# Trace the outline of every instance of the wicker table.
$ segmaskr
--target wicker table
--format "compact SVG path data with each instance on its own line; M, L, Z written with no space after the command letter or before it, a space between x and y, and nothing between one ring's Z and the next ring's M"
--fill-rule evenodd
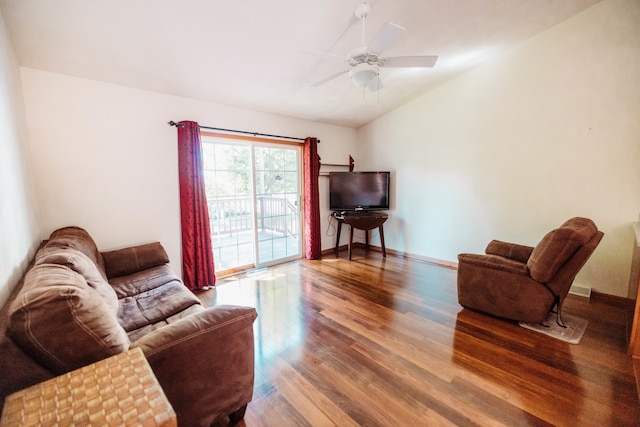
M140 349L136 348L14 393L6 399L1 422L2 426L157 426L177 426L176 415Z

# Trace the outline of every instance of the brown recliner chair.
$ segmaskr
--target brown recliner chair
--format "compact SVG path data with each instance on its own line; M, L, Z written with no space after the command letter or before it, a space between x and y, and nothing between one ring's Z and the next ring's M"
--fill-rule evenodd
M464 307L504 318L530 323L542 323L553 308L557 308L557 323L564 327L561 316L561 307L575 277L598 245L603 236L591 219L576 217L567 221L558 228L546 234L537 246L533 247L493 240L486 248L485 255L477 254L458 254L459 259L457 282L459 303Z

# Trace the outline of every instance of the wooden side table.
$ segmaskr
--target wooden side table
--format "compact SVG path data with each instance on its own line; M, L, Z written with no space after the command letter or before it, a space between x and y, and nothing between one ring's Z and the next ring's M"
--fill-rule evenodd
M368 212L363 212L350 214L350 213L335 217L338 221L338 226L337 230L335 251L337 256L339 251L339 245L342 223L350 225L350 235L348 249L348 257L350 261L352 257L353 229L365 230L365 243L367 250L369 246L369 231L378 227L379 231L382 252L384 257L386 257L386 251L384 237L383 224L388 218L388 214L378 211L370 211Z
M0 425L5 426L161 426L173 427L177 426L176 415L139 347L130 351L108 358L12 394L6 399Z

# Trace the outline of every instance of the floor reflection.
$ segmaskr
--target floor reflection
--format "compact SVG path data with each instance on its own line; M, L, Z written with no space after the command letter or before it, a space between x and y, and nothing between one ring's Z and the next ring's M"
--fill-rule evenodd
M308 308L302 296L305 291L310 286L300 286L301 280L298 271L300 266L293 264L287 266L268 269L260 272L238 275L221 281L214 289L215 295L212 301L213 305L226 304L249 306L255 307L259 315L254 325L255 333L255 340L256 363L267 364L271 362L275 356L293 347L300 347L304 341L307 332L306 321Z
M514 322L489 316L463 308L457 315L454 331L452 362L464 370L459 380L483 402L495 401L495 405L489 409L504 419L512 421L514 425L536 425L541 423L547 413L553 413L556 418L562 420L562 425L570 425L583 411L585 388L571 353L571 344L554 339L523 328ZM566 406L562 412L558 407L564 400Z
M589 319L590 325L580 345L568 344L520 327L516 324L464 309L457 304L456 274L454 270L396 257L384 258L379 254L356 249L352 262L342 257L329 256L319 261L302 260L220 280L215 288L199 295L206 305L227 304L255 306L259 315L254 325L256 358L254 397L247 412L246 423L251 426L344 425L632 425L640 410L632 406L636 401L634 379L618 337L625 334L614 327L625 321L611 318L611 307L567 299L565 311Z

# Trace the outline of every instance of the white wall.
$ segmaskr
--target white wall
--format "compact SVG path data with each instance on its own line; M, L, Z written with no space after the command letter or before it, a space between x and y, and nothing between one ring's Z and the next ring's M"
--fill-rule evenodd
M22 68L22 75L27 116L42 222L42 237L46 238L54 229L68 225L78 225L88 230L102 251L155 240L161 241L167 250L175 271L180 272L180 230L177 161L177 132L167 121L193 120L202 125L299 137L314 136L320 139L319 152L325 163L344 162L355 149L356 133L354 129L327 125L265 113L241 109L30 69ZM322 219L328 217L328 181L321 178ZM326 249L334 246L333 236L323 236L322 247ZM323 232L328 228L323 224Z
M74 224L88 228L102 250L153 240L162 240L177 271L180 263L176 144L176 130L165 124L169 120L196 120L200 124L297 136L313 135L323 140L318 149L324 163L345 163L349 154L354 154L357 170L393 170L392 217L384 228L388 248L455 262L458 252L480 252L492 237L535 245L545 232L575 214L591 217L607 235L576 282L613 295L625 296L633 241L630 226L640 211L640 140L640 98L637 74L640 65L639 2L632 0L606 0L502 56L358 130L354 130L22 68L22 79L41 220L41 238L60 226ZM1 207L22 205L13 216L27 217L18 235L33 233L35 208L28 186ZM16 143L10 146L13 158L7 161L13 181L25 178L28 167ZM327 222L327 179L320 178L323 232L333 233ZM23 141L18 119L11 119L10 140ZM19 237L18 258L24 259L33 239ZM18 76L3 78L7 90L15 89ZM322 249L333 247L333 236L323 235ZM0 225L15 233L12 220L1 220ZM4 117L17 114L12 100ZM3 54L9 57L9 75L16 64L12 54ZM0 279L8 277L3 264Z
M605 293L626 297L633 240L630 223L637 220L640 206L640 3L636 0L606 0L512 50L358 130L359 149L358 157L364 169L394 170L391 218L385 226L386 247L431 258L455 261L459 252L482 252L489 241L493 238L535 245L546 232L573 216L591 217L606 236L574 283Z
M25 269L38 243L39 234L37 218L37 204L31 178L31 169L27 149L27 137L19 69L16 58L9 40L3 18L0 14L0 124L0 197L0 306L4 303Z

